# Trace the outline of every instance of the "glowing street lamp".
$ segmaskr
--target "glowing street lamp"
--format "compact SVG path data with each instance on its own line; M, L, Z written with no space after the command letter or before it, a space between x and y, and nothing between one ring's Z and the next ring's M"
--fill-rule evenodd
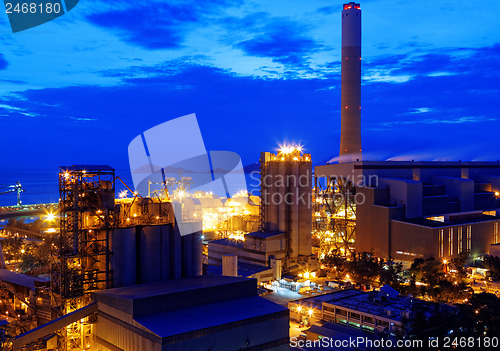
M56 216L54 213L50 212L46 214L46 219L44 220L51 222L55 220Z

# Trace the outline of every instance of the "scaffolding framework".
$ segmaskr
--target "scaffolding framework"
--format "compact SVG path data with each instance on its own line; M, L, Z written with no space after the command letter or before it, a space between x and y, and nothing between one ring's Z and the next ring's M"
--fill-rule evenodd
M354 245L356 238L356 205L355 201L356 189L354 185L350 180L340 177L328 177L324 185L315 177L315 189L314 193L313 230L319 242L320 250L320 255L327 255L331 253L340 254L344 256L350 256L354 254Z
M74 311L85 306L90 303L90 295L92 291L109 288L111 280L110 269L109 231L113 227L115 219L114 210L115 182L115 170L108 166L72 166L70 167L61 167L59 175L59 184L60 200L59 204L60 216L60 234L58 246L52 255L51 268L51 297L54 317L58 317ZM91 328L92 318L88 317L82 321L74 323L61 331L60 340L61 349L70 350L84 350L90 347Z

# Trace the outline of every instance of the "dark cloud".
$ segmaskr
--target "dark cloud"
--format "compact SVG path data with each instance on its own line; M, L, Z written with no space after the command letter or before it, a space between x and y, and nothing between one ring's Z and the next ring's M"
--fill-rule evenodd
M408 75L412 76L421 75L448 75L473 74L480 77L487 76L491 76L493 72L500 73L498 62L500 62L500 43L494 46L473 49L461 48L431 50L431 53L422 53L418 50L407 55L390 55L378 57L365 63L367 68L374 69L392 69L391 76Z
M123 40L138 46L150 49L172 49L180 47L187 32L196 24L201 22L206 16L215 12L223 5L229 6L234 1L225 0L202 1L204 2L187 1L175 4L171 4L163 1L153 1L149 2L145 5L134 4L134 6L126 9L92 14L87 17L88 21L98 26L116 31Z
M250 39L239 40L235 37L231 38L232 45L244 51L246 55L261 57L271 57L273 61L298 68L307 68L310 55L325 48L322 44L315 40L309 33L309 28L301 23L293 21L287 18L277 17L272 17L265 13L257 13L241 18L225 18L220 23L225 26L229 33L237 32L244 37L252 36Z
M297 27L285 24L272 27L265 33L258 35L252 39L240 42L237 46L243 50L246 54L261 57L271 57L273 61L288 65L304 65L305 61L308 59L309 55L319 50L321 46L316 41L300 32Z
M3 54L0 54L0 70L3 70L7 68L8 64L8 63Z

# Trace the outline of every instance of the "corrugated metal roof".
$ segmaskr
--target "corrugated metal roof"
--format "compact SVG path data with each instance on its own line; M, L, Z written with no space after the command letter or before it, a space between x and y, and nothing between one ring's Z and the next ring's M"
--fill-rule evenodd
M160 337L166 337L226 324L279 312L285 311L288 309L258 296L254 296L205 305L159 314L136 318L136 321ZM168 321L176 321L173 323L168 323Z
M279 235L286 234L283 232L253 232L245 235L262 238L267 238Z
M7 269L0 269L0 279L7 282L17 285L26 287L32 290L36 289L35 288L35 281L42 282L46 282L47 280L36 277L30 276L23 274L13 272Z
M96 297L102 296L106 296L119 299L133 300L148 297L188 291L200 288L217 285L231 284L235 282L246 281L249 279L235 277L201 276L192 278L176 280L171 280L130 286L98 291L94 293Z

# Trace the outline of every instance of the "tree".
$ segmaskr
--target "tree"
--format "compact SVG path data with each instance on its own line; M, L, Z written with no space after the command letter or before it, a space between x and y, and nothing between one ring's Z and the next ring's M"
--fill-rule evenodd
M463 251L455 258L451 259L450 263L454 266L457 271L457 275L459 280L465 279L467 276L466 265L469 259L469 252L465 251Z
M485 256L483 261L484 267L490 270L490 276L495 280L496 280L500 279L500 258L495 256Z

